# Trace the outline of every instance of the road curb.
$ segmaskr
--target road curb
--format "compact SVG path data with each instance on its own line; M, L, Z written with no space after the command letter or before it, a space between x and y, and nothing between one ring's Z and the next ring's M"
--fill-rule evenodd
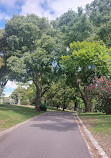
M94 138L88 129L86 128L86 126L84 125L83 121L79 117L76 113L73 115L76 116L77 118L79 120L82 127L82 126L87 136L88 136L89 139L92 143L96 149L96 150L98 150L99 155L103 158L108 158L108 156L106 154L105 151L99 146L98 142ZM88 148L90 150L90 148L87 142L86 143L88 145ZM92 155L92 152L91 155ZM80 129L80 127L79 128ZM78 123L77 124L78 124ZM79 126L79 125L78 125Z
M0 132L0 138L6 134L7 134L21 126L34 119L41 116L42 115L46 114L48 112L41 114L33 117L27 120L16 125L9 128L5 130Z

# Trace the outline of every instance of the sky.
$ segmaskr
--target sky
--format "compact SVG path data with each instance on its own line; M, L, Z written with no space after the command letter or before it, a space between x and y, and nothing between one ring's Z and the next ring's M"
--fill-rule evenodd
M81 6L84 8L86 4L90 3L94 0L0 0L0 28L4 28L7 21L16 14L19 15L24 15L24 16L28 14L35 14L41 17L47 17L50 19L48 20L53 20L60 16L64 13L71 9L75 11L77 11L77 8ZM14 82L8 81L8 82L5 88L4 92L6 96L9 96L17 86Z

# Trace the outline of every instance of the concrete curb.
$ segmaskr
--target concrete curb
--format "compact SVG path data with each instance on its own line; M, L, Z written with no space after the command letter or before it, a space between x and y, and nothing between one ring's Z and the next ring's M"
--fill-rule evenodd
M45 113L38 115L27 120L16 125L5 130L1 132L0 133L0 137L5 136L3 135L7 134L21 126L34 119L35 118L40 117L42 115L47 114Z
M76 116L80 122L85 132L90 140L94 146L98 151L99 155L101 155L102 158L108 158L108 157L104 151L99 145L98 143L94 138L90 132L86 127L83 122L79 117L77 114L73 114L75 115L76 115ZM89 144L87 143L86 143L87 145ZM89 145L88 148L90 148ZM79 125L78 124L78 126L79 126ZM92 155L92 154L91 153L91 155Z

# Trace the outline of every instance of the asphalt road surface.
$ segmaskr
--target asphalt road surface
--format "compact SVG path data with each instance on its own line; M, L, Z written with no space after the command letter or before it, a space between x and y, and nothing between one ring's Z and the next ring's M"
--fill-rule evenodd
M64 112L49 112L44 115L42 115L39 117L37 117L18 128L11 132L1 138L0 139L0 158L91 158L85 142L80 133L79 129L73 116L72 113Z

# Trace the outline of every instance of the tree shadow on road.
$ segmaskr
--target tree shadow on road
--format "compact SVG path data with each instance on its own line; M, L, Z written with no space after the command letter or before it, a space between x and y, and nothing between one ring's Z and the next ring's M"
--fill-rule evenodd
M72 131L77 129L77 125L74 121L74 118L72 114L71 113L57 112L50 112L41 117L33 119L36 123L30 126L33 127L37 127L42 129L45 130L53 131L64 132L71 130L72 130Z

